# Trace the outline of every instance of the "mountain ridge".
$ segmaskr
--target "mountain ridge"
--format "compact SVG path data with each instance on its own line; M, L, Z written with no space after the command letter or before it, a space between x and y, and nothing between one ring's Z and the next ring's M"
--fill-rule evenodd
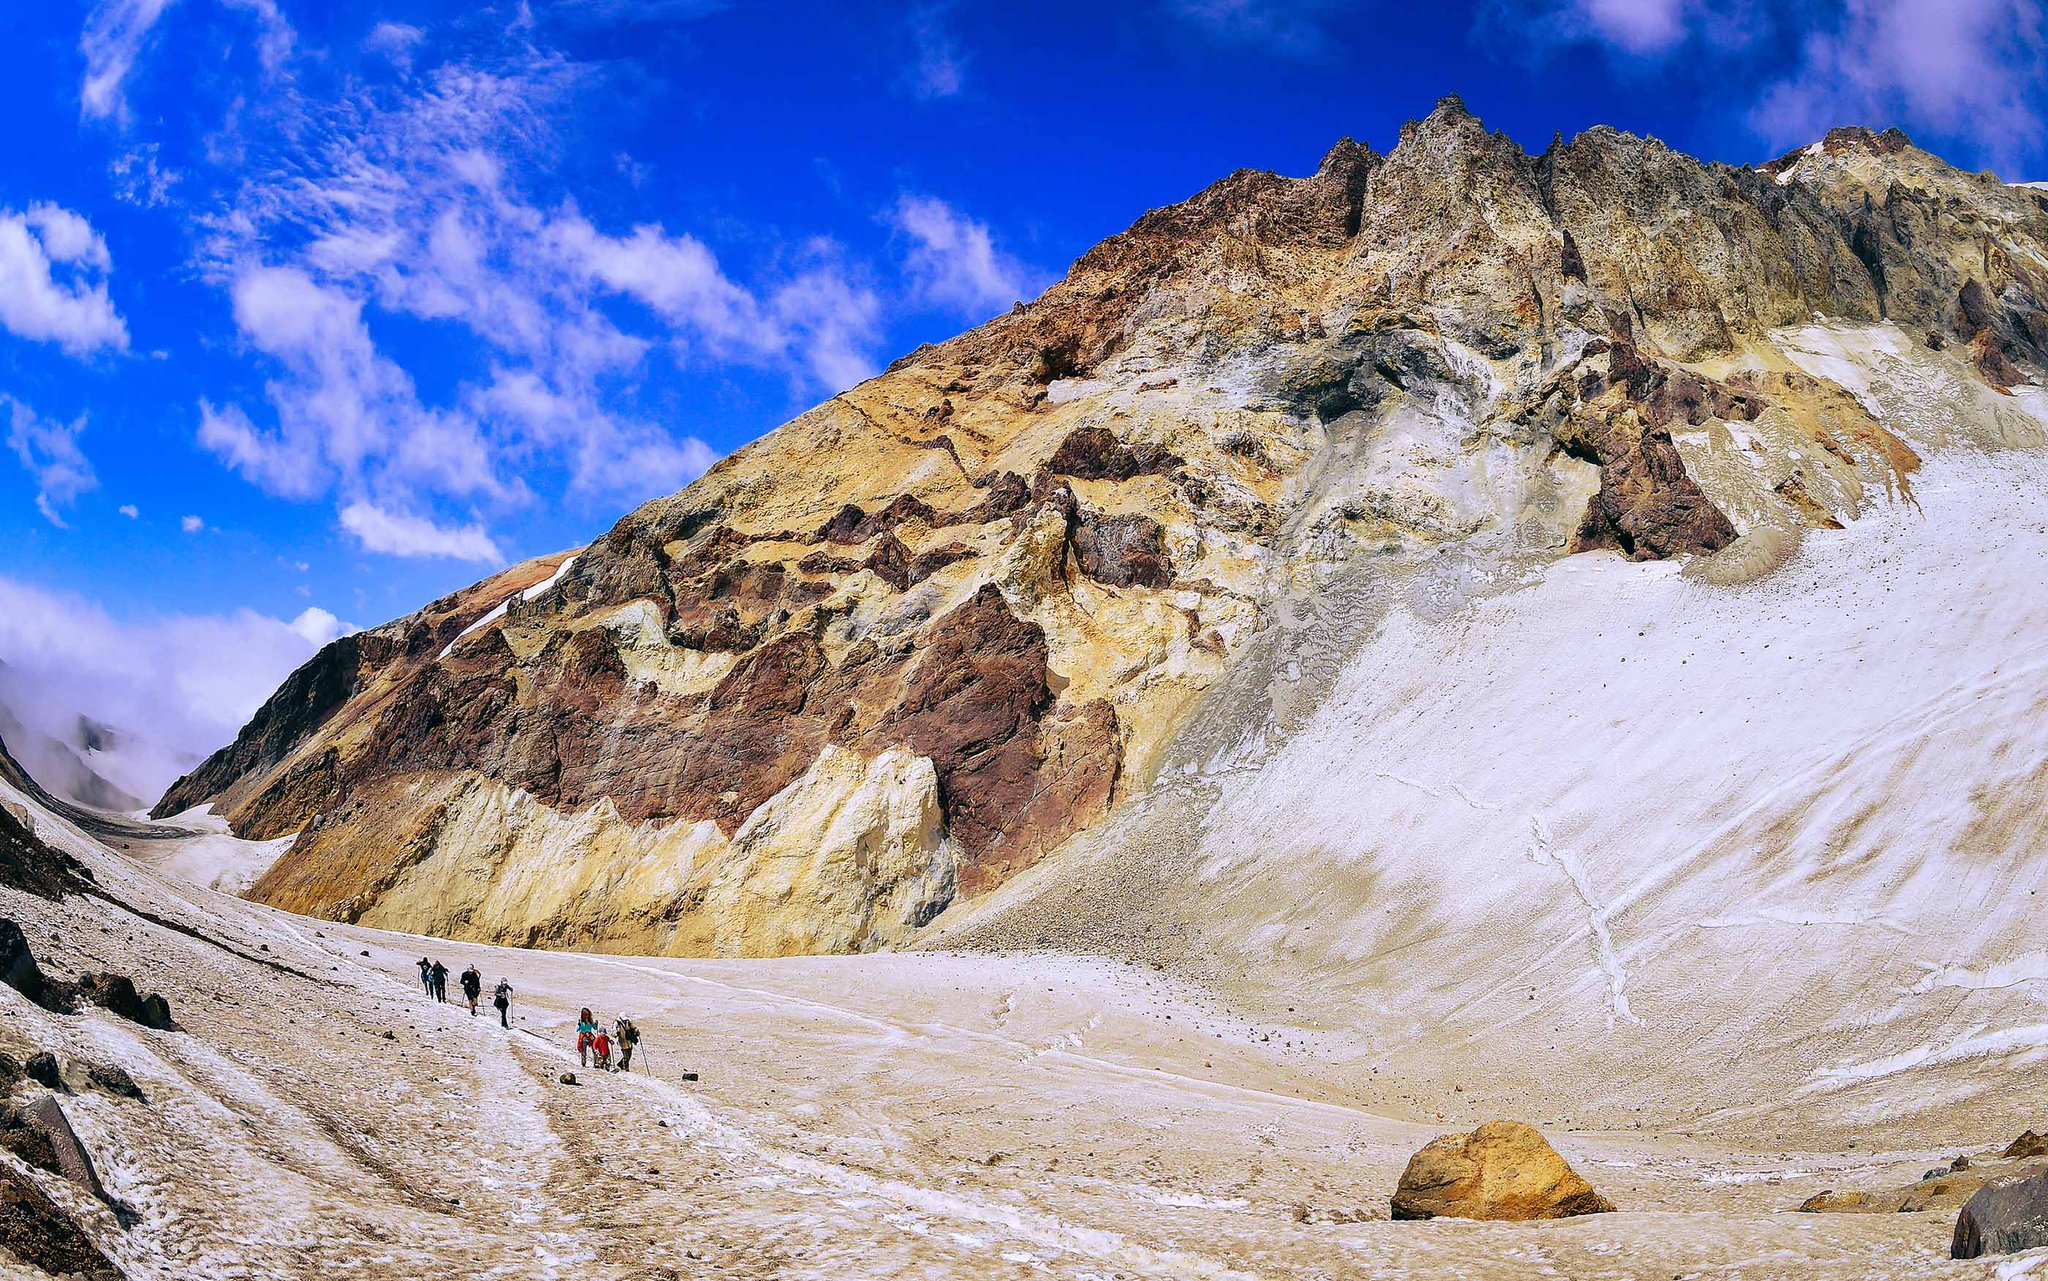
M309 663L237 741L167 793L160 814L216 797L242 836L304 835L251 894L274 905L378 925L533 945L743 955L903 946L957 903L988 894L1147 790L1186 717L1301 604L1300 580L1352 574L1398 581L1449 554L1510 578L1584 551L1691 560L1702 582L1736 585L1778 567L1809 531L1839 528L1885 502L1909 502L1927 440L1907 441L1866 398L1788 356L1774 335L1815 319L1913 332L1925 360L1956 363L2007 398L2044 365L2048 200L1946 167L1896 134L1850 128L1756 169L1710 165L1604 126L1530 155L1447 98L1384 157L1345 139L1304 179L1243 169L1093 247L1038 300L928 348L723 459L682 493L644 505L587 548L521 566ZM2038 444L2039 422L2002 408L1956 425L1955 443Z

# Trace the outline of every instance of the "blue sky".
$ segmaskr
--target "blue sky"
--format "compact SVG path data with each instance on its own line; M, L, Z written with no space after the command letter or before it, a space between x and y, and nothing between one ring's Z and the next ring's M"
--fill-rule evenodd
M706 0L533 0L508 4L298 4L285 0L108 0L17 7L0 50L0 99L13 126L0 163L0 436L0 664L35 675L43 719L76 704L197 750L224 736L286 669L343 626L376 624L513 560L589 540L639 501L680 487L716 458L925 341L943 338L1033 294L1103 236L1243 165L1304 174L1340 135L1390 148L1401 123L1450 91L1529 147L1604 121L1719 160L1754 163L1846 122L1899 125L1960 164L2034 177L2041 167L2042 33L2038 0L1498 0L1430 5L1292 0L774 5Z

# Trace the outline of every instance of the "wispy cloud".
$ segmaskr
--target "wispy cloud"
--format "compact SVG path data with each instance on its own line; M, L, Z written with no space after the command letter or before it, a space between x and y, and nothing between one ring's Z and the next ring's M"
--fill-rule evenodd
M1704 0L1564 0L1563 4L1552 1L1541 6L1548 29L1535 32L1538 37L1556 41L1587 40L1601 41L1629 55L1647 57L1662 54L1684 42L1692 33L1693 25L1710 11Z
M128 106L123 88L154 26L175 0L101 0L91 10L81 35L79 48L86 65L80 89L81 114L87 119L100 120L125 117Z
M161 21L177 0L95 0L80 35L79 48L86 65L79 92L81 117L89 121L126 123L130 116L127 86ZM242 12L256 24L256 55L266 76L281 72L295 47L296 33L275 0L219 0L223 8Z
M123 202L147 208L161 207L169 202L170 194L180 175L162 165L160 144L148 143L132 147L115 156L108 164L108 173L114 195Z
M0 209L0 325L20 337L58 344L72 355L83 356L104 349L127 350L128 333L107 292L111 261L105 242L82 216L52 204L37 203L23 213Z
M392 21L380 21L362 42L363 49L381 55L405 72L411 70L415 50L425 37L425 31L418 26Z
M296 32L284 15L275 0L221 0L228 7L246 12L255 20L258 29L257 50L260 63L265 72L274 74L281 70L293 51L296 41Z
M1834 23L1820 25L1806 37L1799 66L1769 87L1751 117L1759 133L1776 146L1813 139L1836 123L1898 123L1943 137L1971 139L1994 161L2008 166L2041 156L2042 104L2047 82L2041 7L2032 0L1850 0Z
M2004 164L2041 159L2043 110L2048 107L2048 64L2040 0L1797 0L1776 6L1756 0L1492 0L1486 21L1504 40L1536 48L1583 43L1606 49L1622 69L1660 75L1681 58L1695 69L1708 68L1718 84L1762 86L1751 96L1736 95L1728 106L1731 118L1772 148L1808 142L1841 124L1898 125L1919 136L1959 143Z
M57 528L69 528L58 512L83 494L98 487L97 474L77 442L87 423L83 415L70 423L44 418L18 399L0 396L9 406L9 445L38 486L36 509Z
M1037 294L1043 287L1043 278L1019 260L997 248L989 226L962 214L946 202L931 196L904 194L890 216L890 221L911 243L903 266L914 297L928 305L940 307L977 320Z
M267 383L277 429L259 430L239 406L201 402L199 441L268 493L297 498L315 497L335 485L352 494L381 488L506 497L511 489L496 477L493 459L476 424L464 416L438 413L422 407L409 374L376 350L358 301L337 287L321 285L299 267L256 267L240 272L231 284L234 315L239 331L255 349L274 359L286 374Z
M1340 0L1168 0L1168 12L1200 33L1221 43L1248 47L1290 58L1317 59L1332 53L1333 41L1327 25L1331 17L1343 10Z
M915 56L907 78L912 96L928 101L955 97L964 90L969 60L950 24L950 5L930 4L913 8L909 18L909 27Z
M874 373L881 301L826 241L799 245L779 256L780 270L748 285L733 277L703 240L650 223L608 232L569 202L541 203L520 180L552 146L550 121L584 85L587 71L527 49L515 69L443 64L413 81L356 90L335 105L300 104L288 139L323 138L310 156L294 144L253 169L230 207L211 220L205 262L230 292L240 335L283 373L267 383L268 424L245 403L201 403L199 439L227 464L269 492L303 499L336 492L343 503L430 521L440 499L499 507L525 502L534 459L559 459L570 491L636 500L682 487L714 459L709 446L618 408L612 389L642 375L652 352L705 368L734 363L786 372L797 389L831 392ZM378 346L375 316L404 316L463 331L482 354L481 369L438 403L425 402L402 360ZM376 539L378 551L399 546L396 536Z
M441 526L426 518L386 510L360 500L343 507L339 514L340 523L366 550L401 557L442 558L498 565L506 559L500 549L480 525Z

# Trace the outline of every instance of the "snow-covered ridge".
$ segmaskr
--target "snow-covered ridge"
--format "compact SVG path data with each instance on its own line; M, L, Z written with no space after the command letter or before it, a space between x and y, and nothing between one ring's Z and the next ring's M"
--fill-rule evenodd
M559 581L577 559L572 555L564 560L554 573L545 580L508 597L467 627L445 646L436 658L446 659L465 638L500 620L506 615L510 603L514 598L529 601L536 599Z

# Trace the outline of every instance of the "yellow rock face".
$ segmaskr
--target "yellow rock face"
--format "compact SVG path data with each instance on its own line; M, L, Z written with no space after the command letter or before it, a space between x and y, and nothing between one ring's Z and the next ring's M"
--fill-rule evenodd
M897 944L949 902L954 892L954 852L945 837L932 762L893 748L872 759L828 747L805 775L764 804L729 841L711 821L628 824L608 801L570 815L477 776L437 778L373 797L375 802L428 816L409 836L400 867L378 881L379 851L323 841L315 858L283 861L253 889L254 896L375 926L506 943L692 955L749 956L868 951ZM331 884L359 883L368 878L369 893L337 903L325 897Z

